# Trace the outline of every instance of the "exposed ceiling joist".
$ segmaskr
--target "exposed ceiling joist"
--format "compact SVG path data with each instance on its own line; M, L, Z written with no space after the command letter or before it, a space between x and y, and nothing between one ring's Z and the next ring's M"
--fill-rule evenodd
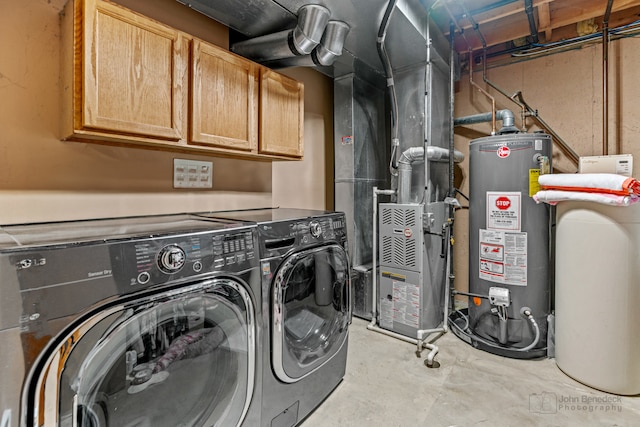
M537 6L538 18L539 22L538 24L540 32L544 32L545 36L545 40L551 40L552 35L552 31L550 11L549 4L545 3Z
M471 2L464 0L444 0L446 7L436 7L433 14L434 18L444 33L448 35L450 18L448 9L458 21L458 28L462 28L464 32L462 36L457 32L455 41L456 51L461 52L482 49L481 41L465 13L468 11L486 42L487 47L495 49L507 43L521 40L530 36L529 26L525 9L525 2L521 0L475 0ZM594 19L596 27L601 28L601 22L607 6L606 0L533 0L534 16L539 34L544 34L542 40L546 43L577 36L576 22ZM640 0L614 0L609 24L610 28L629 24L640 19ZM473 9L465 5L473 3Z
M524 14L525 12L524 1L518 1L516 2L510 3L504 6L495 8L482 13L474 14L472 10L468 10L472 15L475 22L480 25L486 24L491 22L498 21L517 15ZM465 30L473 28L468 19L463 18L459 21L459 26ZM542 5L547 5L555 0L534 0L533 3L534 8L538 7Z

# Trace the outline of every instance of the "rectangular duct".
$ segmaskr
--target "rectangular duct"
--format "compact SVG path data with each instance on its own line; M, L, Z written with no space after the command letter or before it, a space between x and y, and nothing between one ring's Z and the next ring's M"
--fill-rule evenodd
M354 283L360 284L356 290L354 309L354 315L361 317L370 317L371 309L371 290L372 234L373 227L372 218L373 187L389 188L388 162L390 155L388 119L385 113L385 104L384 81L380 75L369 70L362 64L358 64L359 74L351 73L334 80L335 209L346 213L350 258L356 277Z

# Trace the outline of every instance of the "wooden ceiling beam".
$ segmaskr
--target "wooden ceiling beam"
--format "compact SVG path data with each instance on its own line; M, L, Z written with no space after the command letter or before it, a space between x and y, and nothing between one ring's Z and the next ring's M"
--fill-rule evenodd
M538 30L545 33L545 42L549 42L559 37L551 37L556 30L563 29L562 33L567 34L564 27L570 27L575 33L575 26L576 22L596 17L596 21L601 20L607 4L602 0L554 0L538 4L537 10L537 18ZM479 29L485 39L487 46L491 46L525 37L530 35L526 12L506 15L500 19L496 19L479 23ZM630 23L637 19L638 14L637 9L640 5L640 0L616 0L613 4L613 11L609 23L612 28L618 25ZM464 35L471 45L471 50L477 50L482 48L481 42L475 31L468 27ZM463 38L456 34L456 50L462 52L470 50Z
M510 4L483 12L472 16L475 22L481 25L511 17L514 15L526 14L523 0L518 2L510 3ZM463 29L471 29L472 25L468 19L464 18L459 20L459 26ZM533 6L534 8L551 3L555 0L533 0Z
M551 22L552 28L556 28L574 24L577 22L593 18L601 18L605 14L606 8L606 1L602 0L562 0L550 4ZM634 6L640 5L640 0L614 0L612 7L612 13L626 10Z
M545 36L545 41L551 40L552 34L551 20L549 4L545 3L537 6L539 31L544 32Z

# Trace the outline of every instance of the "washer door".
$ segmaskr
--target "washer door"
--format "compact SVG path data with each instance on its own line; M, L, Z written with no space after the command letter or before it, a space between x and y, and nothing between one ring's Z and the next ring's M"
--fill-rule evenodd
M247 412L254 388L256 337L255 315L251 298L244 286L237 281L226 279L212 279L159 293L105 307L70 331L49 354L31 388L32 420L36 426L168 426L239 426Z
M272 339L273 369L279 379L288 383L296 382L315 371L334 356L346 342L351 318L350 284L348 258L344 249L336 243L295 253L284 260L275 277L272 289Z

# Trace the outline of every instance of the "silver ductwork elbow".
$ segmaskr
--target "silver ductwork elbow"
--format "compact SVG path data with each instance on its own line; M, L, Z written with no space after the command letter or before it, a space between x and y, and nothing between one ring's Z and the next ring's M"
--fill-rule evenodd
M230 49L235 53L258 62L263 62L310 54L320 42L330 17L330 10L320 5L304 5L298 11L298 19L296 27L291 30L287 30L254 38L233 44Z
M350 29L349 25L341 21L329 21L321 40L320 44L316 47L312 53L313 60L316 65L328 66L332 65L335 61L342 53L345 41Z
M315 48L310 55L298 56L271 61L264 62L264 64L271 68L283 68L297 66L306 66L310 67L317 66L331 66L342 53L345 40L350 30L349 25L341 21L329 21L323 34L320 42Z
M513 112L507 109L497 110L495 113L497 119L502 121L503 126L499 131L500 134L513 133L518 133L519 129L514 125L515 121ZM483 113L457 118L454 119L454 126L458 126L470 124L474 124L492 121L492 112Z
M424 147L410 147L402 153L398 161L398 166L397 170L398 174L398 179L397 202L400 204L410 203L411 178L412 172L412 163L424 161Z
M398 161L398 181L397 202L400 204L410 203L410 197L412 170L413 163L422 163L425 159L425 151L423 147L410 147L402 153ZM449 158L449 150L445 148L434 146L428 146L426 150L427 155L426 157L428 161L441 162L448 162ZM461 163L464 159L464 154L458 150L454 150L454 163Z

